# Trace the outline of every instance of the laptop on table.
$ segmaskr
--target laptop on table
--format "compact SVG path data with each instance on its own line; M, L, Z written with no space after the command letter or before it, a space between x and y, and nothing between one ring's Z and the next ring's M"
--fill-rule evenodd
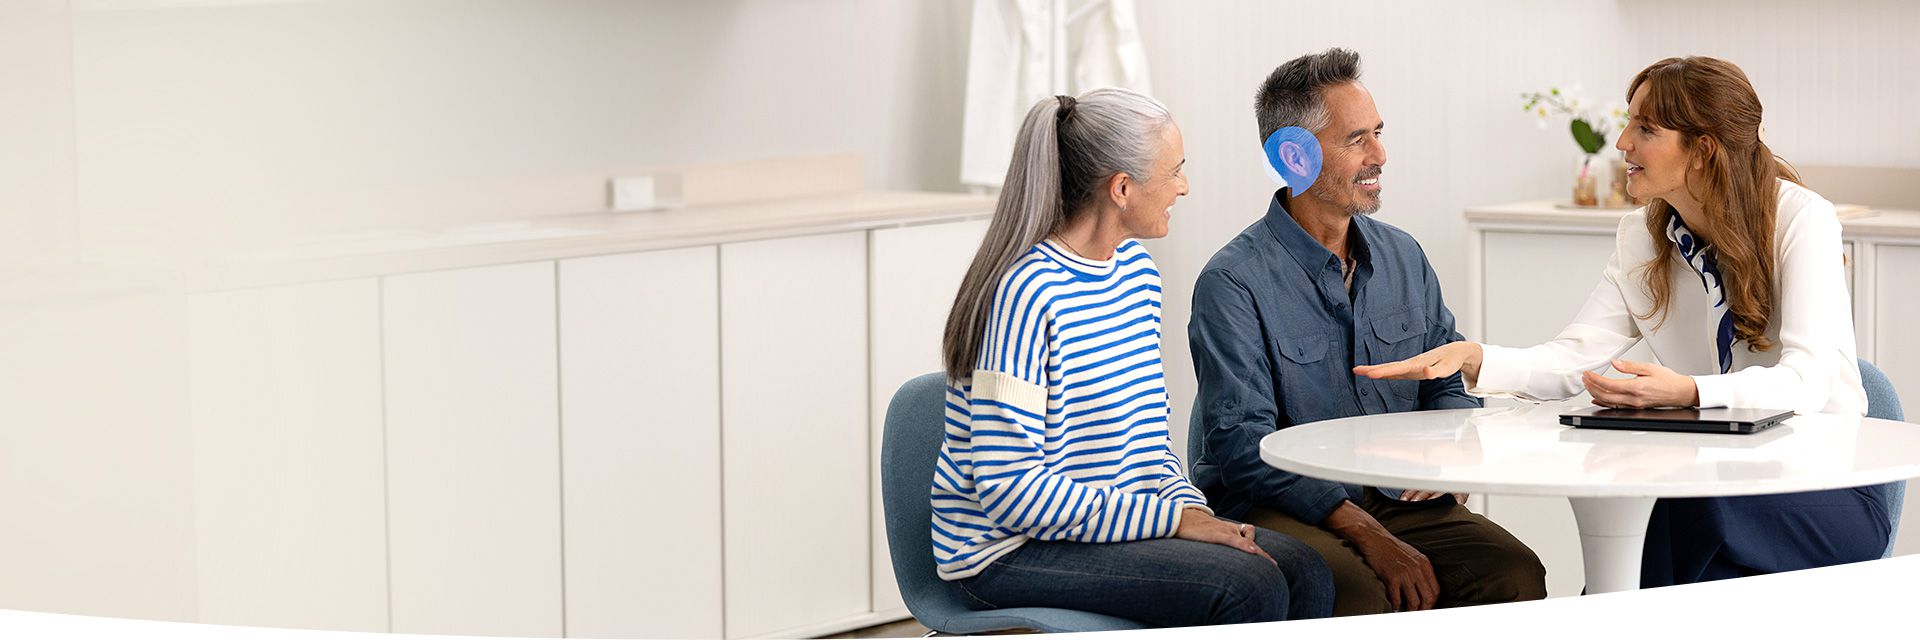
M1695 433L1721 433L1752 434L1768 429L1795 415L1793 411L1747 408L1713 408L1619 409L1594 406L1560 414L1560 423L1578 428L1589 428L1646 431L1671 431Z

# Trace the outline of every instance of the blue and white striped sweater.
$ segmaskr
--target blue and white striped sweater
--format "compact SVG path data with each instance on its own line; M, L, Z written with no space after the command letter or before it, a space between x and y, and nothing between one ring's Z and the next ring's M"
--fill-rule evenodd
M1138 242L1128 241L1107 262L1089 262L1046 242L1026 252L1000 281L974 374L966 381L950 381L946 409L946 434L931 490L933 547L942 579L967 578L1030 539L1105 543L1173 536L1183 507L1205 505L1204 496L1187 481L1167 439L1169 411L1160 352L1161 278L1150 257Z

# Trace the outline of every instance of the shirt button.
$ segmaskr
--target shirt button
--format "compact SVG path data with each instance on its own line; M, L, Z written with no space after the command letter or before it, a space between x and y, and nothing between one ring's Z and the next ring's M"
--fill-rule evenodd
M1361 392L1362 395L1370 395L1371 392L1369 388L1365 387L1362 387Z
M1404 330L1408 329L1410 327L1410 323L1404 320L1401 326L1401 329Z

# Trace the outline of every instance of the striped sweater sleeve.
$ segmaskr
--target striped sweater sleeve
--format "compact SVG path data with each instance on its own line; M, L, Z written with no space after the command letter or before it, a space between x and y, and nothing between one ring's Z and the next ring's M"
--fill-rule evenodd
M1202 509L1211 516L1214 512L1207 506L1205 496L1186 477L1181 462L1169 449L1166 454L1167 476L1163 479L1158 495L1161 499L1173 501L1183 507L1194 507Z

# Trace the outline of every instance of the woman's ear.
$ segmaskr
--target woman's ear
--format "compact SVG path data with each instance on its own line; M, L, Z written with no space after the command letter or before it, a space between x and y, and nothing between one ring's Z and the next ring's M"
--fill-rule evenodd
M1127 173L1117 172L1107 180L1107 191L1112 202L1116 205L1124 209L1132 188L1132 179Z
M1704 170L1707 159L1713 157L1717 150L1717 142L1711 136L1703 135L1695 140L1692 156L1692 170Z

